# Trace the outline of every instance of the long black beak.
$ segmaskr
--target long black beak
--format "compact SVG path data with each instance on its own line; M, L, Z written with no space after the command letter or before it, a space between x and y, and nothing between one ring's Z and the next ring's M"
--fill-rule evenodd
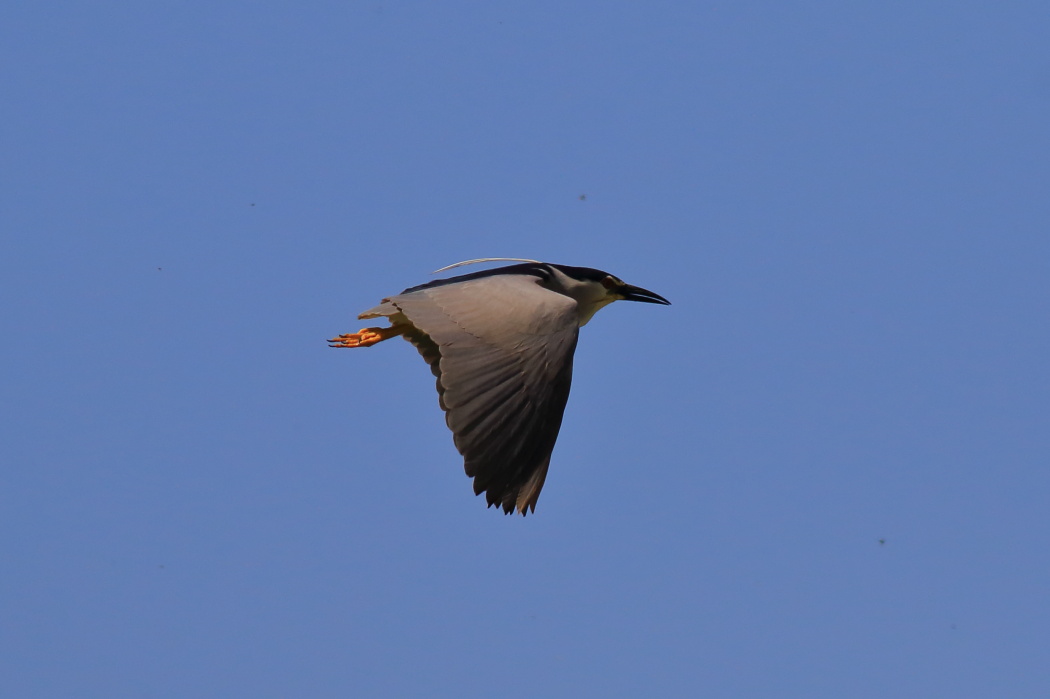
M624 300L670 305L670 302L660 295L648 290L634 286L625 284L619 289L619 293L623 296Z

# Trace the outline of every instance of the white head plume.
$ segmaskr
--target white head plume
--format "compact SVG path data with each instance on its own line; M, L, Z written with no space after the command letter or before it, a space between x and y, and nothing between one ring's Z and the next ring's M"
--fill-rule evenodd
M455 268L477 263L501 261L539 263L541 261L521 258L513 258L495 257L493 258L482 258L469 260L460 262L435 270L432 274L435 274Z

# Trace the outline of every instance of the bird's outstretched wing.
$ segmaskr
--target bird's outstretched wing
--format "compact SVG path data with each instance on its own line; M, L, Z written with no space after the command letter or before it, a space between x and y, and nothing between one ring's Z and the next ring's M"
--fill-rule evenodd
M472 477L475 493L485 492L489 505L497 504L506 512L533 510L544 482L570 390L573 355L578 335L575 300L539 286L538 276L508 275L416 289L384 300L384 304L361 316L392 315L395 309L414 326L404 334L419 350L437 377L437 391L458 451L463 455L466 474Z

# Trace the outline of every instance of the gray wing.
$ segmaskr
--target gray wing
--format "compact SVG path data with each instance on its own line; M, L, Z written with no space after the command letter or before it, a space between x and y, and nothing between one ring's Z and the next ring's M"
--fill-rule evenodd
M500 505L505 512L533 510L545 478L569 394L578 327L575 300L539 286L537 276L509 274L427 288L393 297L361 317L390 316L395 325L403 317L413 327L404 334L417 348L436 374L440 403L469 477L473 477L475 494L485 493L489 505Z

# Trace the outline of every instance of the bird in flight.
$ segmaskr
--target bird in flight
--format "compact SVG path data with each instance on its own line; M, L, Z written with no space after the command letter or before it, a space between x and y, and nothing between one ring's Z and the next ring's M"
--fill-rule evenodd
M488 258L457 263L437 272L477 262L510 261L516 264L430 282L407 289L359 315L359 319L388 318L391 326L366 328L330 339L331 348L367 347L400 335L416 347L435 375L440 404L476 494L485 493L488 505L501 507L506 514L533 512L546 476L570 390L573 359L579 330L600 309L618 299L668 305L666 298L597 269L510 258Z

